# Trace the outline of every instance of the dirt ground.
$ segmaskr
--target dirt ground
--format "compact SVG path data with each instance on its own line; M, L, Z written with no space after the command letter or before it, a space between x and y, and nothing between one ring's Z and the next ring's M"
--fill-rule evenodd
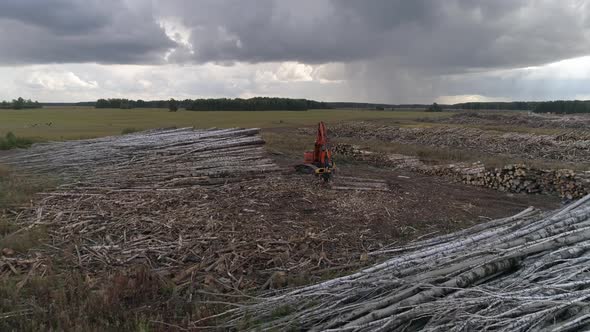
M182 289L206 289L211 291L232 292L236 290L278 288L309 283L366 266L380 259L367 254L390 245L398 245L418 238L443 234L494 218L510 216L531 205L543 209L554 208L559 205L558 199L550 196L512 195L465 185L450 183L443 179L361 165L342 165L332 184L328 185L311 175L294 174L291 159L276 160L283 171L270 173L265 177L213 187L197 187L168 191L73 190L44 197L42 214L38 209L28 210L20 219L32 219L48 227L53 248L45 251L46 255L62 257L86 273L99 277L140 264L149 266L159 275L173 281ZM333 190L330 186L344 185L349 177L384 181L390 190L384 191Z
M24 276L42 280L52 278L70 280L69 271L83 277L76 287L91 290L88 294L82 292L78 301L66 297L69 286L51 296L34 298L34 308L43 308L58 303L63 316L46 316L46 311L34 309L37 321L84 322L96 311L95 303L116 303L96 316L117 321L115 315L156 315L164 321L189 326L192 322L216 313L215 305L199 305L196 299L204 294L258 294L269 290L303 285L349 273L385 258L369 254L374 251L414 240L443 234L495 218L510 216L532 205L541 209L552 209L560 205L558 197L530 195L514 195L451 182L445 179L336 159L338 170L333 182L328 184L311 175L295 173L293 165L299 163L300 147L290 151L266 146L270 156L278 166L276 171L267 171L239 182L215 182L222 184L173 188L87 187L63 187L51 192L38 194L28 206L6 210L8 219L16 221L22 229L42 230L42 245L26 251L16 248L0 248L7 256L0 256L0 280ZM350 185L351 178L378 182L380 190L336 190ZM31 307L27 298L15 293L6 307ZM23 242L19 231L5 237L5 245ZM111 173L110 183L126 182L126 174ZM7 326L20 326L22 322L15 318ZM177 303L195 306L178 310ZM80 307L79 300L86 309L79 311L70 309ZM313 140L296 143L307 147ZM36 292L46 292L48 288L42 285Z

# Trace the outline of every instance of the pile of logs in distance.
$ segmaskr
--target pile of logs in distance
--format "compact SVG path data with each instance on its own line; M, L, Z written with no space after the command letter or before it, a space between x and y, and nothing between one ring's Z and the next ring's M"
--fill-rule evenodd
M563 198L571 199L583 197L590 192L590 172L583 172L577 173L572 170L565 169L555 170L544 170L532 168L522 164L512 165L508 165L502 168L486 168L481 162L466 166L448 165L436 167L432 172L438 175L449 175L454 177L461 182L468 184L491 188L502 191L521 193L531 193L556 194ZM478 170L475 174L472 170Z
M459 182L508 192L521 193L527 193L556 194L563 198L572 199L579 198L590 193L590 172L577 172L568 169L550 170L536 169L523 164L509 165L502 168L487 168L483 163L460 163L445 165L427 165L414 157L392 154L373 153L348 144L337 144L332 148L335 154L349 157L353 159L392 167L409 169L424 174L450 177Z

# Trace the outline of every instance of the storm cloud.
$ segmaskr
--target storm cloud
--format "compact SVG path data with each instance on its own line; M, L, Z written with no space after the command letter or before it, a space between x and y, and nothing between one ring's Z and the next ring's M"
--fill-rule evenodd
M0 63L5 64L74 63L86 62L107 63L156 63L164 61L162 55L171 48L175 47L176 43L169 39L162 27L156 22L152 6L149 2L137 1L97 0L2 0L0 4Z
M446 98L521 99L538 99L590 95L580 83L590 81L590 61L576 62L583 77L565 77L557 75L562 69L549 64L590 55L590 0L551 1L547 0L411 0L305 0L293 1L271 0L243 1L237 0L4 0L0 2L0 66L10 80L0 83L0 88L10 86L11 93L52 95L53 88L63 100L116 94L131 97L165 92L185 96L248 96L262 94L337 100L392 102L427 102Z
M588 54L590 50L590 7L586 1L541 1L507 0L485 1L459 0L415 0L411 1L395 0L358 1L354 0L315 1L309 0L293 2L266 0L256 2L238 1L200 1L174 0L159 3L161 14L178 17L190 31L190 42L194 50L192 59L199 62L216 61L240 61L253 62L276 61L296 61L311 63L368 60L386 56L395 59L397 65L429 67L447 69L530 66Z

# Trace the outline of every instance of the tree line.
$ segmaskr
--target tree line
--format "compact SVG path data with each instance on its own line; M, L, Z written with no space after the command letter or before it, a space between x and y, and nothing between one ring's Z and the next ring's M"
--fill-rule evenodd
M590 100L585 101L577 100L558 100L556 101L528 102L516 101L518 102L475 102L455 104L450 106L450 108L470 110L525 110L532 111L536 113L555 113L559 114L582 113L590 113Z
M513 101L515 102L472 102L460 103L452 105L449 108L468 110L534 110L541 102Z
M279 98L269 97L256 97L248 99L234 98L187 99L177 101L173 99L167 100L155 100L149 101L124 99L114 98L97 100L94 106L97 108L118 108L122 109L143 108L182 108L193 111L255 111L278 110L285 110L302 111L310 109L326 109L330 108L327 103L304 99Z
M541 102L534 110L535 113L556 113L561 114L586 113L590 113L590 101L579 101L581 100L567 101L560 100L556 101Z
M30 99L23 99L22 97L18 97L20 98L14 99L10 102L8 101L4 101L0 102L0 109L18 109L41 108L42 104L37 101L33 101Z

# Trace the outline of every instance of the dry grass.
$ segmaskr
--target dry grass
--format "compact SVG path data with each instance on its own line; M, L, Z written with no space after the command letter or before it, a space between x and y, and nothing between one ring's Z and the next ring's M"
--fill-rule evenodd
M79 271L62 269L54 262L47 275L43 276L0 278L0 324L0 331L46 331L50 330L63 331L128 331L173 330L170 326L160 323L173 320L178 322L186 327L191 319L198 319L210 314L199 305L188 302L178 295L166 281L142 265L123 271L117 271L98 284ZM173 317L177 314L182 313L182 317Z
M303 156L303 151L312 150L315 138L314 136L299 134L291 132L277 132L263 131L262 136L266 143L266 149L271 153L278 153L286 155L290 157Z
M3 110L0 114L0 136L12 130L17 136L33 138L37 140L66 140L99 137L111 135L119 135L126 127L141 130L154 128L173 127L189 127L204 128L257 127L262 128L295 127L317 124L318 121L324 121L329 124L343 121L382 120L386 119L404 121L422 117L429 119L447 117L453 114L448 112L436 113L429 113L414 110L408 111L374 111L341 109L300 111L226 111L220 112L210 111L186 111L170 112L166 109L133 109L129 110L113 109L97 109L85 107L58 107L41 109L21 110Z
M48 188L52 188L55 184L55 180L49 175L43 178L27 176L20 174L14 170L0 164L0 210L10 207L25 204L33 198L34 194Z

